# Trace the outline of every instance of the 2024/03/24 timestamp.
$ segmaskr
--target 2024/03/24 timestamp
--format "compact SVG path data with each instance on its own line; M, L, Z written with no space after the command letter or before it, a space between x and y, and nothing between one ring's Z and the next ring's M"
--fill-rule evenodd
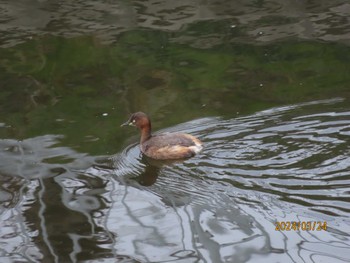
M327 223L325 220L324 222L320 221L277 221L275 224L275 230L278 231L318 231L327 230Z

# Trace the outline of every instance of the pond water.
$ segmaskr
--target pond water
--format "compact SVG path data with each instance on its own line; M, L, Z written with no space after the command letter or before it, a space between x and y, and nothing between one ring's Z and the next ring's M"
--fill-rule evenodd
M205 144L205 150L199 155L183 162L167 163L154 162L141 157L138 145L132 144L119 154L112 156L91 156L79 153L67 147L60 146L60 136L46 135L20 141L7 139L1 141L1 201L2 257L18 262L46 260L52 262L86 261L97 259L108 262L117 258L126 262L324 262L346 262L349 258L349 176L350 162L349 157L350 109L341 98L273 108L242 117L224 119L215 117L198 119L175 126L166 130L189 132L201 138ZM276 231L277 222L321 222L327 229Z
M292 1L157 1L15 1L2 1L0 7L0 181L0 262L299 262L350 262L350 90L349 5L347 1L318 2ZM173 162L151 160L141 155L138 144L139 133L131 128L119 128L130 113L140 110L150 114L155 132L184 132L193 134L203 141L205 150L191 159Z

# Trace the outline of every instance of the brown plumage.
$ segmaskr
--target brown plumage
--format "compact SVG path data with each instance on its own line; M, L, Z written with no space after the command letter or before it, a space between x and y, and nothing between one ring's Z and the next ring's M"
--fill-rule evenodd
M151 158L156 159L162 160L171 159L182 159L191 157L202 150L202 142L198 139L190 134L180 133L165 133L153 136L151 133L151 122L149 118L145 113L141 112L136 113L132 114L128 121L121 126L130 125L135 126L140 129L141 133L140 146L142 153Z

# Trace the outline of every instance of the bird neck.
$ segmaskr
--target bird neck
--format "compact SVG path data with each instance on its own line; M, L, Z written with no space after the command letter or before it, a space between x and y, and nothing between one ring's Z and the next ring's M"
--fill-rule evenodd
M140 142L141 144L148 140L151 136L151 126L149 125L147 126L145 126L141 128L141 137Z

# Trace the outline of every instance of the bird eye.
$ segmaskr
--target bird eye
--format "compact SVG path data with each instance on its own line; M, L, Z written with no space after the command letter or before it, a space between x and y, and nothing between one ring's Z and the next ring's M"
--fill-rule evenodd
M132 123L135 123L137 121L134 119L133 118Z

